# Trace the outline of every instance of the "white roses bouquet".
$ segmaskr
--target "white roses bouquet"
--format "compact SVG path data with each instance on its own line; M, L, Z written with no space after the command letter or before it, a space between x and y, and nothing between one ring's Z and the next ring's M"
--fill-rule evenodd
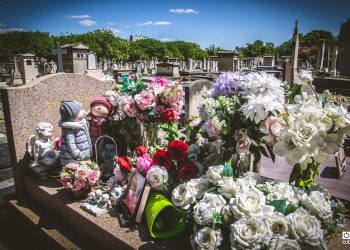
M326 247L326 237L336 233L335 229L340 221L336 219L338 214L333 211L339 211L340 203L336 204L324 190L314 190L306 191L281 181L266 180L257 173L246 173L242 178L233 178L228 164L224 166L216 166L210 167L206 174L200 178L189 181L179 185L172 193L172 203L184 211L194 223L194 233L191 237L192 249L216 249L227 248L230 243L232 249L301 249L317 247Z

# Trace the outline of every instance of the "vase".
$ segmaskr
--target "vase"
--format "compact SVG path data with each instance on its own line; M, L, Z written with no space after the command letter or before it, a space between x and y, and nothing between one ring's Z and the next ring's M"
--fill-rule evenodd
M87 198L89 193L93 191L93 187L91 186L87 187L89 188L84 188L77 191L73 191L74 197L78 200L83 200Z

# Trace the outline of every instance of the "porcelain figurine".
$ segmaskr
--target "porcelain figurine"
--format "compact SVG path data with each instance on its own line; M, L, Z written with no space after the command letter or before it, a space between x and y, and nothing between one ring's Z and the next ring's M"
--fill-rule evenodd
M61 139L62 141L60 155L60 161L62 166L70 163L74 163L78 161L91 159L92 153L92 145L89 133L87 122L85 118L86 114L82 107L82 104L76 101L62 101L60 109L61 121L60 119L59 125L62 130L62 134Z
M53 168L57 166L57 162L59 157L59 151L54 150L52 147L52 143L51 139L52 135L53 127L50 123L42 122L37 125L36 130L36 135L31 135L27 142L27 150L32 159L31 158L30 168L38 175L44 180L47 176L47 172Z

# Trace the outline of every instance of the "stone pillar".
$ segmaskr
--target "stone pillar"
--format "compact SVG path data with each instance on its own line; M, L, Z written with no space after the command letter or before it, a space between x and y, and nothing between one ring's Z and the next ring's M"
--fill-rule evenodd
M333 74L336 74L336 66L337 60L338 50L338 46L333 46L332 48L332 52L331 59L332 57L331 71L335 73Z

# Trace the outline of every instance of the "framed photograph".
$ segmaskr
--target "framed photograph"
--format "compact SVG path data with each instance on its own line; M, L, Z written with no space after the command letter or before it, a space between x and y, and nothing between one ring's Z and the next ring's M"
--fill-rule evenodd
M133 219L135 219L138 213L138 212L143 194L144 189L146 182L146 181L145 177L140 174L135 168L131 174L129 183L124 202L130 213Z

